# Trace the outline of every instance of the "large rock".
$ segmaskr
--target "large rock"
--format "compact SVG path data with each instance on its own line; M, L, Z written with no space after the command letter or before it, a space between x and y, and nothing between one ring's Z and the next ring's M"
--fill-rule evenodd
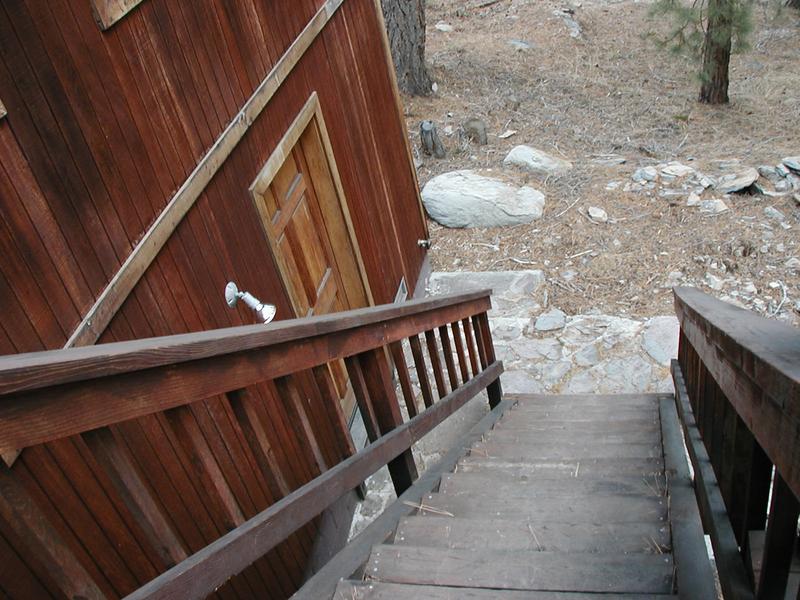
M510 151L504 160L504 164L520 167L532 173L546 175L558 175L563 174L572 169L572 164L565 160L553 156L535 148L524 145L518 145Z
M793 156L791 157L787 157L782 160L783 165L784 165L790 169L795 171L800 172L800 156Z
M752 185L759 177L759 172L753 168L749 168L720 177L715 188L719 193L726 194L744 190Z
M422 201L429 215L440 224L453 228L476 227L490 227L528 223L542 216L545 198L542 193L528 186L518 187L502 181L481 175L471 170L461 170L442 174L429 181L422 190Z

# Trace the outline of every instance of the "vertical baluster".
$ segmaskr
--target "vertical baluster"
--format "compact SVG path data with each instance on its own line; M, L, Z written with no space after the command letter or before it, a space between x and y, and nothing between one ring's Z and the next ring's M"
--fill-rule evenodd
M475 346L475 341L473 336L472 325L469 317L462 320L465 338L465 339L470 361L472 376L475 377L480 371L478 364L477 352Z
M427 330L425 334L426 343L430 359L439 398L444 397L448 392L444 379L441 362L436 341L435 335L433 330Z
M479 321L477 315L472 317L473 329L479 357L481 368L483 371L488 365L486 349L484 344L484 340L481 334Z
M761 572L757 595L757 600L783 600L785 595L791 561L794 553L797 531L798 518L800 514L800 504L795 496L780 474L776 472L774 480L772 498L765 541Z
M394 386L392 382L387 355L383 347L362 353L358 356L363 372L367 390L379 428L380 434L384 435L403 423L402 417ZM389 471L398 497L412 485L417 476L417 471L412 452L410 448L388 463Z
M734 496L738 494L742 491L733 487L733 475L735 467L735 451L737 426L737 413L726 397L723 407L722 439L721 466L719 481L722 495L730 515L730 508L732 505Z
M475 317L477 325L476 329L476 333L481 342L487 366L495 362L496 358L487 313L482 313ZM487 393L489 400L490 407L494 408L502 401L502 389L499 377L487 386Z
M453 357L448 328L446 325L439 327L439 336L441 343L451 387L451 390L456 390L459 386L459 382L454 360Z
M465 353L464 344L462 340L460 327L458 321L451 323L451 327L455 346L458 358L458 362L462 377L462 382L467 382L470 378L469 370Z
M765 526L769 491L771 482L772 465L742 419L737 414L736 423L731 487L733 491L728 511L731 523L740 546L745 551L749 542L748 535L750 530L763 530Z
M349 432L349 428L343 412L336 387L330 370L327 365L320 365L312 368L313 378L319 390L325 415L331 425L338 448L340 459L343 460L355 454L356 450Z
M275 379L274 384L287 410L288 415L300 445L310 450L321 474L327 470L327 465L309 420L302 400L290 376Z
M350 356L345 359L346 369L348 373L356 400L365 428L369 441L372 442L376 441L380 435L380 432L375 414L369 396L361 364L357 356Z
M433 397L426 366L418 335L412 335L409 339L411 349L414 360L419 383L425 406L430 408L433 404Z
M390 350L404 398L405 404L410 418L415 417L418 413L413 390L401 342L395 342L390 344Z

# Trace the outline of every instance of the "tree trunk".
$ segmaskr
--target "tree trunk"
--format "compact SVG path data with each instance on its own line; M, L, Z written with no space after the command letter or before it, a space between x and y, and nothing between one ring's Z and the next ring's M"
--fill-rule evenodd
M699 102L714 104L721 104L728 103L729 67L732 43L732 29L730 0L709 0L708 7L708 19L704 43L702 81Z
M787 0L786 5L789 7L793 8L800 9L800 0Z
M414 95L426 95L430 93L432 83L425 66L425 0L382 0L382 4L392 57L397 75L398 85L403 92Z

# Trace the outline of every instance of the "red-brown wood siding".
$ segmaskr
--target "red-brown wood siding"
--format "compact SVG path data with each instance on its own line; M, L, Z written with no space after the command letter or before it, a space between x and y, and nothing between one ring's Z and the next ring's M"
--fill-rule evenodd
M105 33L96 26L88 0L10 0L0 5L0 86L8 115L0 121L0 354L62 347L158 214L320 6L320 0L239 1L205 0L188 4L147 0ZM267 383L231 395L202 399L189 406L25 450L12 468L0 465L0 594L16 598L73 595L118 597L124 595L317 475L320 467L294 426L276 386ZM425 235L415 187L373 0L345 0L177 228L98 341L114 341L252 323L248 310L230 311L223 302L222 288L230 279L278 307L278 319L292 314L248 188L311 93L317 91L375 303L391 302L402 276L413 286L424 256L416 241ZM288 596L300 582L317 531L313 522L217 592L220 598ZM312 415L311 424L328 466L340 461L344 452L316 406L321 396L311 377L297 379Z

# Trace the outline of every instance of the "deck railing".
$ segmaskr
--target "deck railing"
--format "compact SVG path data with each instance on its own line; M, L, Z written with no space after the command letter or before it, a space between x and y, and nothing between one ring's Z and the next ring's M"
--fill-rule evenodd
M371 443L188 558L131 594L129 598L204 598L293 533L387 463L398 495L418 477L410 446L486 387L491 406L500 403L502 363L495 359L487 315L490 304L489 290L278 323L0 358L0 451L17 450L187 404L217 394L232 394L261 381L273 379L300 435L319 456L295 375L308 371L321 388L332 385L327 365L342 358ZM328 390L325 410L352 447L335 390ZM425 408L417 407L402 343L407 338ZM410 420L404 421L391 373L394 367ZM431 366L436 394L428 376ZM421 344L427 346L428 366Z
M676 400L684 429L686 444L695 472L696 491L705 528L712 542L724 598L784 598L792 558L796 553L800 489L800 331L713 298L693 288L675 288L675 307L681 326L678 360L673 362ZM754 572L753 565L760 565L760 573Z

